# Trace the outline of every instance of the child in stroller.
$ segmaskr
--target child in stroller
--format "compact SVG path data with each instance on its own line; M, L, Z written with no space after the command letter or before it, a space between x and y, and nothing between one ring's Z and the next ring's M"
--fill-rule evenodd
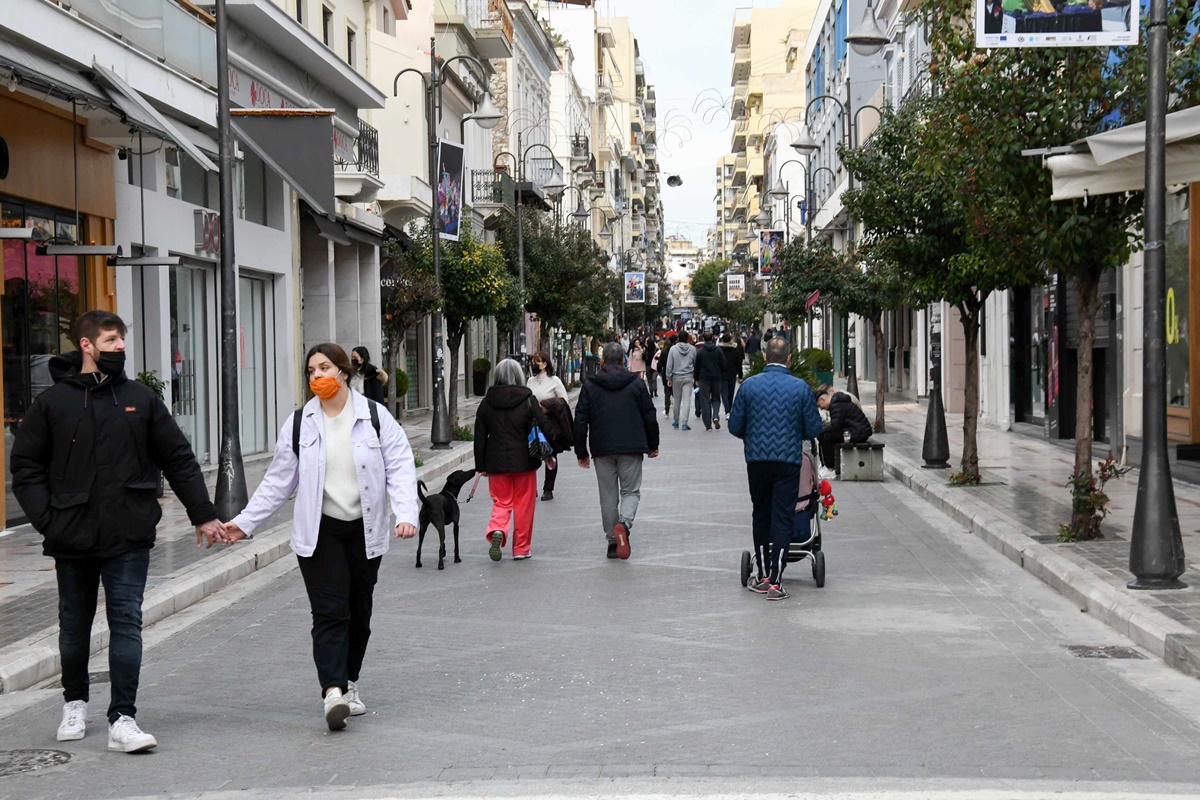
M808 559L812 560L812 572L818 588L823 588L825 584L825 559L822 549L820 516L821 500L821 486L815 454L817 445L813 442L813 453L804 453L800 473L800 490L796 506L793 531L786 562L792 563ZM748 551L742 553L741 580L743 587L747 586L751 575L757 568L757 556Z

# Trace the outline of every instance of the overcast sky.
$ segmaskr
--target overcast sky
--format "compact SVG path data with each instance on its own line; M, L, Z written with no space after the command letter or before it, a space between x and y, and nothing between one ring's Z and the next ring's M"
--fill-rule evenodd
M703 246L709 228L715 224L715 159L728 151L732 128L726 108L732 91L730 80L732 63L731 40L734 9L740 6L779 6L777 0L599 0L600 14L627 17L639 42L647 83L656 87L658 146L666 224L665 235L682 235ZM674 189L666 186L666 176L674 174L681 176L683 185Z

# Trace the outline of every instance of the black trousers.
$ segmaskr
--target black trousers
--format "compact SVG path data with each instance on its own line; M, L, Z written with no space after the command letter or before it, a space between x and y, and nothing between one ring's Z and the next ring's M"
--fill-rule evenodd
M714 416L719 420L721 409L721 397L722 381L699 381L699 391L697 403L706 429L711 430Z
M827 426L822 432L819 437L821 461L826 468L835 469L841 446L845 440L845 432L841 430L833 430ZM861 443L867 441L870 437L869 433L865 435L850 435L850 443Z
M370 622L373 605L373 593L377 580L382 556L369 560L366 555L363 520L344 521L322 516L317 544L312 557L297 557L311 606L312 618L313 655L323 696L326 690L333 687L346 691L348 681L358 681L371 631Z
M544 462L545 470L543 485L543 491L548 491L553 492L555 487L558 470L557 464L551 468L550 461Z
M753 509L752 516L753 540L758 563L758 578L767 578L771 584L779 584L786 564L786 557L794 525L795 508L799 494L800 465L775 461L747 462L748 480Z

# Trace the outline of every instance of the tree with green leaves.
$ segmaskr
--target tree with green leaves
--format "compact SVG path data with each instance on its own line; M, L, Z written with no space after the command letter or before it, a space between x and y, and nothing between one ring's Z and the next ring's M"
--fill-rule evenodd
M773 277L768 306L775 313L790 321L805 320L808 314L807 301L813 292L819 292L823 301L831 299L840 286L844 256L833 249L832 245L825 238L808 242L797 239L786 245L780 255L780 264Z
M387 285L382 287L382 310L383 334L388 346L388 357L385 366L388 376L389 404L394 415L399 415L400 405L395 377L401 345L408 330L414 328L425 318L439 308L441 295L430 264L425 263L402 247L398 238L390 237L385 240L381 256L381 271L387 275Z
M722 276L732 268L732 261L723 258L707 262L696 269L690 281L690 290L697 305L704 316L726 317L728 311L728 305L721 288Z
M470 226L464 223L461 228L459 242L443 240L441 246L442 307L447 336L449 367L449 392L448 407L451 421L457 421L457 389L458 357L462 341L471 320L501 315L515 306L520 307L519 291L515 280L509 273L504 255L498 244L485 242L476 237ZM411 228L409 232L413 241L412 258L424 268L432 270L432 240L427 222Z

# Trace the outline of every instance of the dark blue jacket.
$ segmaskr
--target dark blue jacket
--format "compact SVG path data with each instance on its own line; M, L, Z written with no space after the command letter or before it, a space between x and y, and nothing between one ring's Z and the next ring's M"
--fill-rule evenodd
M759 374L744 381L735 398L728 422L729 431L744 441L744 453L746 462L776 461L801 464L804 442L819 437L823 426L815 399L807 383L791 375L786 366L770 364Z

